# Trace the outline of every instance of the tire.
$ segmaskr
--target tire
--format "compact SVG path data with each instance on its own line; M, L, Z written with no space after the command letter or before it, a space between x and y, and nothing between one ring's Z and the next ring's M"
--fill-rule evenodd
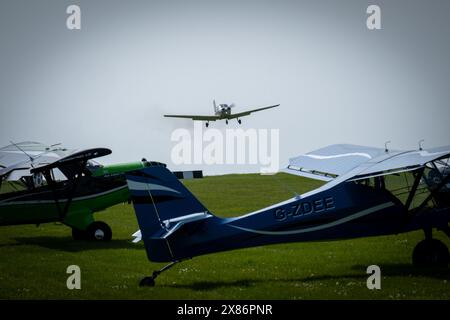
M139 284L140 287L154 287L155 285L155 279L152 277L146 277L142 279Z
M448 264L450 258L448 249L446 245L442 242L436 239L425 239L418 243L414 249L413 254L413 265L420 267L446 267Z
M96 221L89 225L86 231L88 239L88 240L92 241L101 242L106 242L111 240L112 236L112 231L110 227L105 223L101 221Z
M75 228L72 228L72 238L77 241L80 240L87 240L87 235L86 231Z

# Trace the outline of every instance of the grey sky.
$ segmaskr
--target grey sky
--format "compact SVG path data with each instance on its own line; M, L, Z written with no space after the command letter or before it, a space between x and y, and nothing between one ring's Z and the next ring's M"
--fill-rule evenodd
M392 140L391 147L398 149L416 148L419 139L425 139L425 148L450 144L448 125L450 117L450 46L449 1L333 1L101 1L32 1L0 0L0 146L10 141L35 140L50 144L60 142L71 148L109 146L114 152L102 162L136 161L142 157L170 163L170 133L177 127L193 128L190 121L162 118L163 113L208 114L212 112L212 99L222 103L236 102L236 111L249 107L280 103L282 107L243 118L242 128L280 128L280 161L283 166L290 157L333 143L350 143L381 147L386 140ZM72 32L66 28L66 7L71 4L79 4L82 12L82 30ZM382 30L370 31L366 28L366 9L369 4L380 5L382 13ZM204 169L208 173L258 170L254 167L216 166ZM212 127L224 129L226 124L219 122ZM228 127L238 127L234 120Z

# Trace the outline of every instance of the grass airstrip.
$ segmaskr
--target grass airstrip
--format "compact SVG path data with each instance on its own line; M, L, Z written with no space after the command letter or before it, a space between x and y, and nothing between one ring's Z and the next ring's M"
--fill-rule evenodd
M94 243L72 240L70 228L57 223L44 224L37 227L33 225L0 227L0 299L446 299L450 299L450 273L448 268L438 269L416 269L411 264L411 255L414 247L423 237L422 231L397 235L339 241L272 245L202 256L183 262L160 276L154 288L138 286L139 280L164 264L149 263L142 243L133 244L131 236L138 228L132 205L120 204L95 215L96 219L106 221L113 229L113 240L108 243ZM237 216L292 197L292 190L301 193L318 187L320 182L287 175L265 176L248 174L206 177L202 179L186 181L186 185L211 211L220 216ZM66 282L68 275L65 271L69 265L78 265L81 269L81 290L67 290ZM381 290L369 290L366 285L368 275L366 271L367 267L375 264L381 268ZM436 232L434 236L450 246L450 241L444 234Z

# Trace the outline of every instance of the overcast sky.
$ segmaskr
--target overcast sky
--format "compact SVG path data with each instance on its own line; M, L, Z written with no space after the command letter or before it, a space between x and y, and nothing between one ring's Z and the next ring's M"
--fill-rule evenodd
M280 103L280 107L243 118L242 128L271 128L280 130L280 166L286 165L289 158L333 143L348 143L383 147L386 140L391 140L391 148L414 149L420 139L425 139L424 148L449 145L450 95L450 1L378 1L312 1L162 1L64 1L60 0L36 1L0 0L0 145L29 140L51 144L61 142L69 148L110 147L114 152L102 161L108 163L139 160L143 157L168 163L173 170L192 167L171 165L170 151L175 144L169 140L173 130L180 127L192 129L192 121L163 118L164 113L212 114L212 98L221 103L236 103L236 112L254 107ZM382 30L369 31L366 26L366 9L370 3L381 6ZM81 30L68 30L66 9L71 3L81 6ZM207 173L258 171L254 166L235 167L225 166L199 167ZM211 127L225 129L225 122L216 122ZM239 126L233 120L227 128Z

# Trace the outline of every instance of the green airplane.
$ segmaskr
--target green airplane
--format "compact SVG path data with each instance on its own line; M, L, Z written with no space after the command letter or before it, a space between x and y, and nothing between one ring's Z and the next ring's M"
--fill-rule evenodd
M47 146L33 142L25 142L18 144L14 144L0 149L0 225L38 224L52 222L60 222L72 228L72 236L76 240L109 241L112 237L111 228L104 222L94 220L93 214L116 204L129 201L129 193L124 172L143 168L155 164L144 159L138 162L119 164L104 166L96 163L93 159L110 154L111 150L104 148L89 149L75 152L56 146Z

